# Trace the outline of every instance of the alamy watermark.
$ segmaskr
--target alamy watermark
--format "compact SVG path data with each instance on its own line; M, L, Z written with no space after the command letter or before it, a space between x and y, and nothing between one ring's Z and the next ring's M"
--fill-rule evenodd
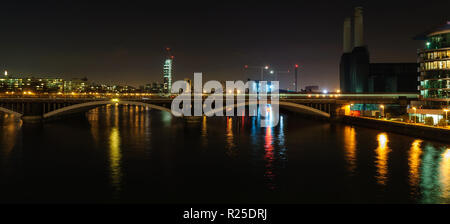
M203 85L202 78L202 73L194 73L193 88L193 92L191 92L191 88L187 82L181 80L173 83L171 91L174 94L180 94L172 101L171 110L173 115L178 117L185 116L246 116L246 108L248 105L248 116L261 116L261 127L274 127L278 125L279 121L279 81L259 81L258 83L254 81L248 81L245 83L242 81L226 81L226 92L219 81L212 80L207 82ZM203 101L204 94L208 97ZM225 106L224 103L224 93L225 95Z

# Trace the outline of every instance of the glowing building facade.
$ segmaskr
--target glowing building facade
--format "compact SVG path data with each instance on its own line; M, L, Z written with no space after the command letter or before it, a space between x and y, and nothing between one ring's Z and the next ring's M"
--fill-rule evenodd
M424 49L418 50L418 58L420 78L419 76L420 85L419 87L420 93L420 101L411 103L411 107L407 110L411 115L417 117L419 121L443 125L448 124L448 116L450 109L450 20L445 25L438 27L438 28L420 35L415 39L424 40Z
M164 62L163 73L164 92L166 93L170 93L171 92L173 73L173 63L174 57L171 53L171 49L169 48L166 49L167 55Z
M57 78L44 78L26 77L18 78L20 77L9 76L5 73L5 77L0 77L0 93L5 92L20 92L24 91L39 92L45 92L50 93L63 91L64 83L63 79Z
M450 20L447 24L437 29L430 32L425 35L425 48L418 51L418 60L420 64L419 70L420 74L420 85L421 99L425 102L426 106L433 108L449 107L450 97Z

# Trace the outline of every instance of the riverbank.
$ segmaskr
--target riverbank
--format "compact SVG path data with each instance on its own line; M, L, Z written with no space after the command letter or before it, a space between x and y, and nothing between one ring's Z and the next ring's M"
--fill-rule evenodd
M450 129L446 128L442 128L427 126L419 124L411 124L402 122L392 121L361 117L343 116L341 121L346 124L355 125L387 131L419 138L423 138L431 140L440 141L450 143Z

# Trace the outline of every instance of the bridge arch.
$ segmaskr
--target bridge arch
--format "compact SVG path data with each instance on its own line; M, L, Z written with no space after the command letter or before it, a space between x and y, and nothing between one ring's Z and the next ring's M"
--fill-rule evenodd
M278 104L280 108L290 109L295 111L309 115L317 116L321 117L330 118L331 116L330 114L320 110L307 106L300 104L282 101L278 101L280 102L273 102L269 104ZM234 104L233 103L232 109L235 109L236 107L253 105L257 105L258 103L248 101L244 103ZM216 112L228 109L230 108L226 106L225 107L221 107L213 110L206 114L208 115L215 114Z
M73 105L61 108L44 114L43 117L45 119L61 115L66 115L80 112L84 112L97 107L110 104L128 105L137 106L143 106L148 107L152 109L155 109L168 112L168 113L172 114L170 109L160 106L157 105L140 102L132 101L120 101L116 102L110 101L96 101L94 102L89 102L78 104Z
M20 117L23 115L19 113L9 109L2 107L0 107L0 112L6 113L9 114L13 114L15 116Z
M299 112L304 113L309 115L313 115L321 117L329 118L332 116L328 113L308 106L306 106L301 104L288 102L280 101L279 104L280 108L293 109Z

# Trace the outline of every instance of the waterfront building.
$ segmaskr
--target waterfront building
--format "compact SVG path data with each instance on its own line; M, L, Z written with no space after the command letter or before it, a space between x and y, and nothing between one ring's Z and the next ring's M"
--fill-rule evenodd
M419 50L418 51L418 57L420 77L420 101L412 103L408 111L413 116L417 116L421 122L429 117L433 118L433 123L436 124L442 119L446 119L448 123L448 110L450 110L450 20L446 24L435 29L427 32L418 36L416 39L424 41L424 48Z
M152 84L148 83L149 84L144 84L146 85L142 88L144 88L144 92L149 93L150 93L152 88Z
M89 87L85 90L91 93L117 93L117 86L115 85L109 85L97 83L93 83L87 86Z
M59 92L63 90L64 84L63 79L57 78L46 78L24 77L23 78L12 76L8 76L5 71L5 76L0 79L0 92L20 92L24 91L39 92Z
M4 77L5 78L0 78L0 91L3 92L8 92L6 91L13 92L22 91L24 85L23 80L22 78Z
M64 81L64 92L84 92L89 89L88 88L89 84L88 83L88 79L86 78L81 78L83 79L77 78L75 78L70 80Z
M164 84L157 82L152 82L154 83L149 83L144 86L144 92L149 93L163 93L164 91Z
M116 87L116 91L120 93L133 93L137 91L137 89L135 87L127 85L121 86L122 85Z

